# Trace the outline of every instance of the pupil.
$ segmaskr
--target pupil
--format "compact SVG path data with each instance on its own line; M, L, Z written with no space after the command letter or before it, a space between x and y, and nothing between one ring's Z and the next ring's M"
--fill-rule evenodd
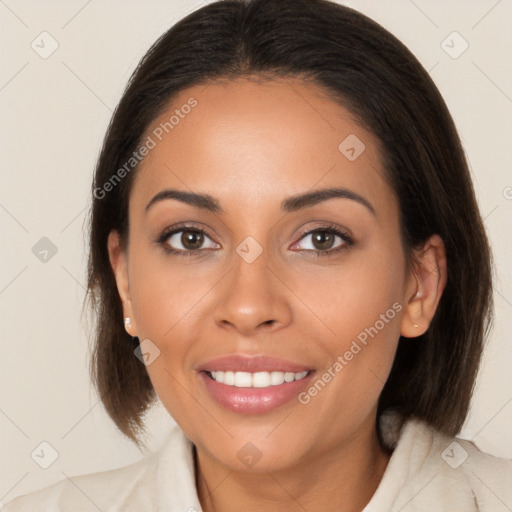
M187 231L182 234L181 240L184 247L193 250L198 248L202 245L203 241L203 234L199 232L191 231Z
M313 242L318 249L323 250L329 249L332 244L333 240L333 235L332 233L324 232L317 232L317 234L313 236Z

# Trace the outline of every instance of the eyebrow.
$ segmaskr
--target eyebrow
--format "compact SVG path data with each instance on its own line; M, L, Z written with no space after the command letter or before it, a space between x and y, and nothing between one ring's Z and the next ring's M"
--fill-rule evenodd
M376 215L375 209L369 201L360 195L346 188L325 188L309 192L291 196L281 202L281 211L289 213L310 207L333 198L342 198L352 200L364 206L374 215ZM145 210L146 214L150 208L157 203L166 200L173 199L195 207L204 210L214 213L226 213L217 199L208 194L202 194L173 189L165 189L154 196L146 206Z

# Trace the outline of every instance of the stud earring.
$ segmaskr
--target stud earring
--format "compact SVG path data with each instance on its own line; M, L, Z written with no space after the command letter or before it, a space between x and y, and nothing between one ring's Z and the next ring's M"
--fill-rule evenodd
M124 320L124 324L126 329L132 328L131 327L131 319L130 317L126 317Z
M415 328L419 328L419 325L415 323L414 325L413 323L413 327Z

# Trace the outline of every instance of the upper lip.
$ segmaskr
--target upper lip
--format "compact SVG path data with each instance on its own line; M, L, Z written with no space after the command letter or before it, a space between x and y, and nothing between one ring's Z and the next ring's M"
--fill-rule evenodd
M302 364L262 355L255 356L241 355L230 355L209 360L198 366L197 371L243 371L251 373L265 371L269 372L273 371L290 372L298 373L311 370L311 367Z

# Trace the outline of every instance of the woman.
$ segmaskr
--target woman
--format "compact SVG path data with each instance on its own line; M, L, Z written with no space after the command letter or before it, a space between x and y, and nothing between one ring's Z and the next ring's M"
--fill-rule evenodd
M111 121L94 177L90 235L89 292L98 317L92 375L106 409L120 430L139 445L144 431L143 415L158 398L178 424L159 451L138 462L120 469L77 477L13 500L4 510L206 510L478 511L510 510L512 462L482 453L472 443L455 438L465 420L492 309L491 256L459 137L446 107L433 82L412 54L386 30L356 11L322 0L225 0L203 7L179 22L156 42L138 66Z

